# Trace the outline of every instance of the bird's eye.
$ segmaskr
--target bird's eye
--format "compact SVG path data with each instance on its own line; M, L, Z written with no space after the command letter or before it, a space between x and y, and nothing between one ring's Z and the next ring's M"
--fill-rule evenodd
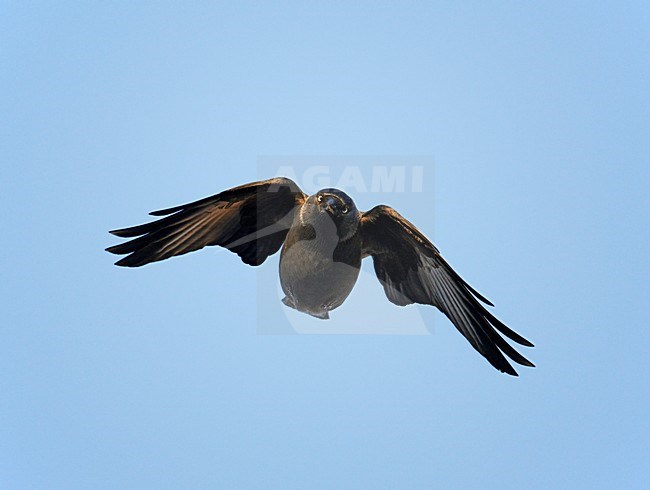
M320 194L318 197L318 202L322 202L323 198L322 194L321 196Z
M342 211L343 214L347 214L349 211L348 207L344 207Z

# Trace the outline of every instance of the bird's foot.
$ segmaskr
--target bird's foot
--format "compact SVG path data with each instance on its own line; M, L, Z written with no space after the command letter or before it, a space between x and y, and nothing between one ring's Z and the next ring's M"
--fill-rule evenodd
M329 310L308 310L301 308L299 308L293 300L286 295L282 300L283 303L290 308L297 310L302 313L305 313L316 318L320 320L330 320L330 314Z
M283 303L287 306L294 309L297 309L295 303L289 297L285 296L282 300Z
M326 320L330 319L329 312L325 310L326 311L314 312L306 312L310 315L314 317L322 320Z
M291 298L285 296L282 300L283 304L298 311L302 312L319 319L326 320L330 319L328 310L324 310L310 311L305 309L299 308Z

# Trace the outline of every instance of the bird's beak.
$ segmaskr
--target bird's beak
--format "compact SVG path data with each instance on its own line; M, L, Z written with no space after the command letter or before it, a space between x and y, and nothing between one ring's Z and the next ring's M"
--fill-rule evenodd
M320 207L321 211L328 211L333 212L334 208L338 203L338 201L336 198L329 196L331 197L325 197L321 203L320 201Z

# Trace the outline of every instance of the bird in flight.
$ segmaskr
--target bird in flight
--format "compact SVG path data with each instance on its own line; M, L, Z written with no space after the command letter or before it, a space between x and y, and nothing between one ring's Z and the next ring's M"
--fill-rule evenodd
M309 197L289 178L274 178L240 186L191 203L149 213L161 219L141 225L112 231L113 235L132 240L107 248L108 252L125 256L115 263L120 267L137 267L211 246L218 245L236 253L246 265L259 266L271 255L282 249L280 260L280 282L285 295L283 303L287 306L320 319L329 319L329 313L343 304L356 283L363 258L372 257L375 272L389 301L401 307L415 303L437 307L480 354L499 371L518 376L506 356L519 365L534 367L532 363L513 348L502 336L524 346L533 347L532 343L512 330L490 313L484 305L495 306L459 276L443 258L436 247L411 223L389 206L380 205L367 212L358 211L354 202L346 193L336 189L324 189Z

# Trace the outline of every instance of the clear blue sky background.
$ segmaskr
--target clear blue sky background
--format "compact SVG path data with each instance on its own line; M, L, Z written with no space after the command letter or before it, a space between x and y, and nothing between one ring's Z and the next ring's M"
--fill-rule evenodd
M650 151L650 5L632 2L367 3L3 2L0 8L0 122L2 249L0 372L0 487L5 488L397 488L647 487L650 476L648 278ZM419 206L419 197L404 195L392 203L433 237L444 254L468 280L497 304L496 314L538 345L527 353L539 366L514 379L494 371L438 312L429 311L437 326L431 336L258 335L255 272L226 251L213 249L138 270L119 270L103 249L114 242L106 230L140 222L150 210L192 200L256 178L258 155L315 155L432 155L436 163L434 208ZM366 293L377 303L385 301L380 286Z

